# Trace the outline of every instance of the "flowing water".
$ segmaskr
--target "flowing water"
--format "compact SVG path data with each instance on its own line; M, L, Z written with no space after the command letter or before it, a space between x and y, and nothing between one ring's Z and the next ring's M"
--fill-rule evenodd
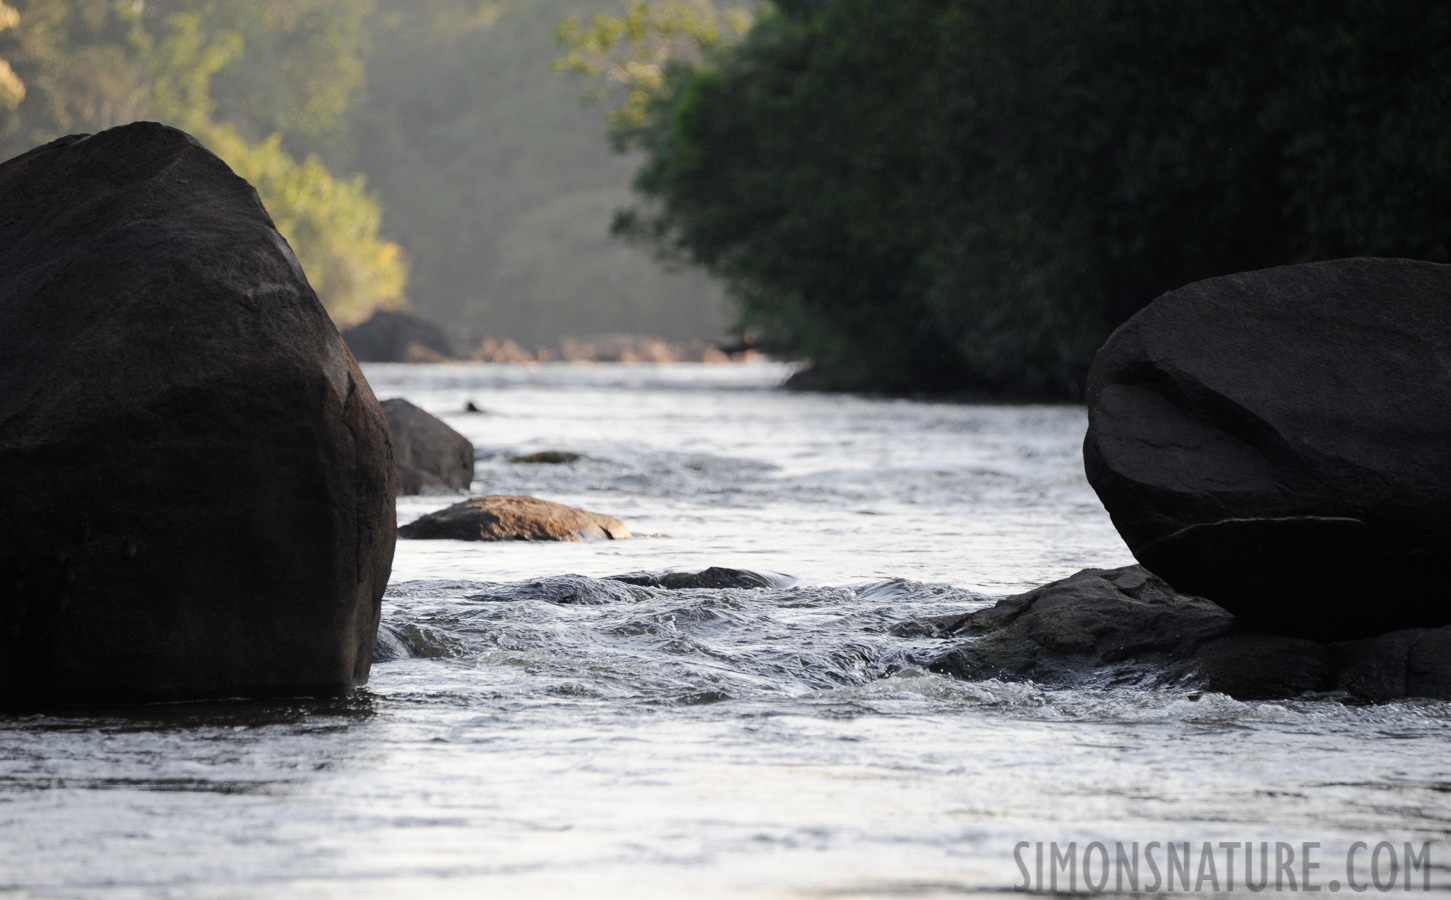
M1254 847L1317 842L1318 886L1339 878L1354 843L1432 846L1411 885L1451 894L1451 704L1424 701L1348 706L1332 697L1254 704L1187 690L1045 690L1030 683L959 682L923 668L950 641L893 634L899 623L967 610L1082 568L1132 562L1080 471L1081 407L959 405L779 392L785 366L723 366L368 366L378 397L405 396L468 435L479 452L473 493L526 493L623 518L635 539L572 544L400 541L383 615L392 658L376 663L369 686L350 701L196 705L0 718L0 890L36 897L956 897L1038 886L1036 846L1120 842L1248 842ZM672 590L609 579L630 572L698 571L715 566L761 573L760 586ZM1243 877L1204 879L1202 853L1188 872L1202 890L1244 893ZM400 524L459 498L401 498ZM510 458L547 449L582 454L570 464L513 463ZM1372 874L1364 851L1352 866L1362 884L1387 886L1388 856Z

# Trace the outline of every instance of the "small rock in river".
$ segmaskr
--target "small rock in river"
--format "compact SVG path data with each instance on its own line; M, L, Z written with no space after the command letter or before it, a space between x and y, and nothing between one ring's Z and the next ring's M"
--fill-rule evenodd
M488 541L571 541L630 538L631 534L625 525L616 518L526 496L491 495L472 498L421 518L399 529L399 537L413 539L442 539Z
M548 450L525 455L514 456L509 459L509 463L524 464L565 464L572 463L582 458L580 454L571 452Z
M700 572L632 573L622 575L610 576L609 580L640 586L661 588L669 590L747 588L762 588L779 587L790 583L791 579L769 576L751 571L712 566Z
M393 439L398 476L397 481L399 495L413 495L467 491L473 479L474 467L474 448L469 440L441 420L401 397L382 401L381 406Z

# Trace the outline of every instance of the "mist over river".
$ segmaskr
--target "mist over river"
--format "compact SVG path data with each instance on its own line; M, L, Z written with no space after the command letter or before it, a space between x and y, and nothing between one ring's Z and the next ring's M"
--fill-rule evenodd
M572 544L399 541L383 622L415 653L375 664L369 686L350 701L190 705L0 718L0 890L33 897L955 897L1009 892L1025 878L1013 855L1019 842L1319 843L1319 885L1338 877L1354 842L1430 845L1431 892L1451 896L1451 703L1418 701L1350 706L1331 697L1256 704L1193 690L1044 690L1030 683L962 682L924 670L952 641L893 634L894 625L970 609L1081 569L1133 562L1081 472L1085 411L1071 406L968 405L789 393L776 389L790 368L768 365L372 365L364 369L379 399L403 395L467 435L478 450L474 493L523 493L620 517L635 539ZM607 580L626 572L698 571L715 565L763 573L770 587L670 590ZM460 498L399 498L400 525ZM510 458L548 449L583 454L564 465L513 463Z

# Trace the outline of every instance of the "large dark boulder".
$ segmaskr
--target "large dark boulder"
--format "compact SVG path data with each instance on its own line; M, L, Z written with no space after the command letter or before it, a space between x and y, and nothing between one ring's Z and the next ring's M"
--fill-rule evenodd
M420 518L398 529L399 536L406 539L441 539L483 541L577 541L631 538L631 534L623 522L613 517L527 496L490 495L471 498Z
M474 447L468 439L441 420L402 398L384 400L381 406L392 436L397 468L397 490L400 495L411 495L467 491L473 479L475 459Z
M393 465L387 426L371 391L254 190L193 138L170 127L140 122L93 135L65 137L0 165L0 707L246 696L336 694L366 680L394 545Z
M1089 428L1084 447L1086 473L1136 559L1180 591L1209 598L1236 615L1245 627L1321 640L1365 638L1391 630L1451 625L1451 585L1444 562L1451 558L1451 266L1395 259L1351 259L1263 270L1195 283L1158 299L1113 333L1094 361L1088 388Z
M1288 698L1316 692L1339 692L1355 698L1378 700L1413 697L1451 700L1451 628L1407 630L1365 641L1323 644L1306 639L1246 630L1227 611L1202 598L1183 595L1139 565L1110 570L1090 569L967 614L902 624L896 631L906 637L937 636L956 639L955 647L930 659L930 669L965 679L1028 679L1053 687L1111 687L1115 686L1205 688L1243 699Z
M440 328L432 323L409 314L393 311L377 311L365 322L342 331L342 337L357 360L364 362L431 362L450 359L455 356L452 344Z

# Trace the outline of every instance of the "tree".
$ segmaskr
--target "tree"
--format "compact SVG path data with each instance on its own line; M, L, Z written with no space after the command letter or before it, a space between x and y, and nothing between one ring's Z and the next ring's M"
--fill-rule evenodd
M625 143L648 154L634 184L644 201L618 220L622 232L705 266L728 282L742 305L742 322L780 353L811 358L830 387L924 390L977 387L1063 397L1078 396L1093 353L1113 327L1160 293L1196 279L1272 265L1359 254L1402 255L1447 262L1450 227L1439 213L1451 199L1451 64L1438 48L1451 33L1451 9L1427 0L1387 5L1340 0L1307 8L1265 0L896 0L780 0L739 44L694 67L670 69Z
M630 135L645 125L650 105L660 102L667 85L667 73L673 69L685 69L704 64L713 54L736 41L752 26L755 17L752 8L745 6L718 6L711 0L631 0L621 14L597 13L586 20L576 15L559 24L555 39L567 52L553 64L555 71L605 79L606 83L586 93L586 102L601 102L617 95L608 116L611 132L622 147Z
M337 179L312 152L300 162L286 150L286 141L323 142L339 132L348 96L361 82L362 21L371 7L369 0L274 0L247 4L150 0L146 3L99 0L17 0L19 15L6 19L14 28L0 37L0 55L12 60L28 91L7 113L0 104L0 153L7 157L64 134L98 130L149 117L192 132L254 185L299 258L329 312L343 325L365 317L376 308L402 305L407 268L399 246L379 239L381 208L360 177ZM235 121L218 120L218 108L225 108Z

